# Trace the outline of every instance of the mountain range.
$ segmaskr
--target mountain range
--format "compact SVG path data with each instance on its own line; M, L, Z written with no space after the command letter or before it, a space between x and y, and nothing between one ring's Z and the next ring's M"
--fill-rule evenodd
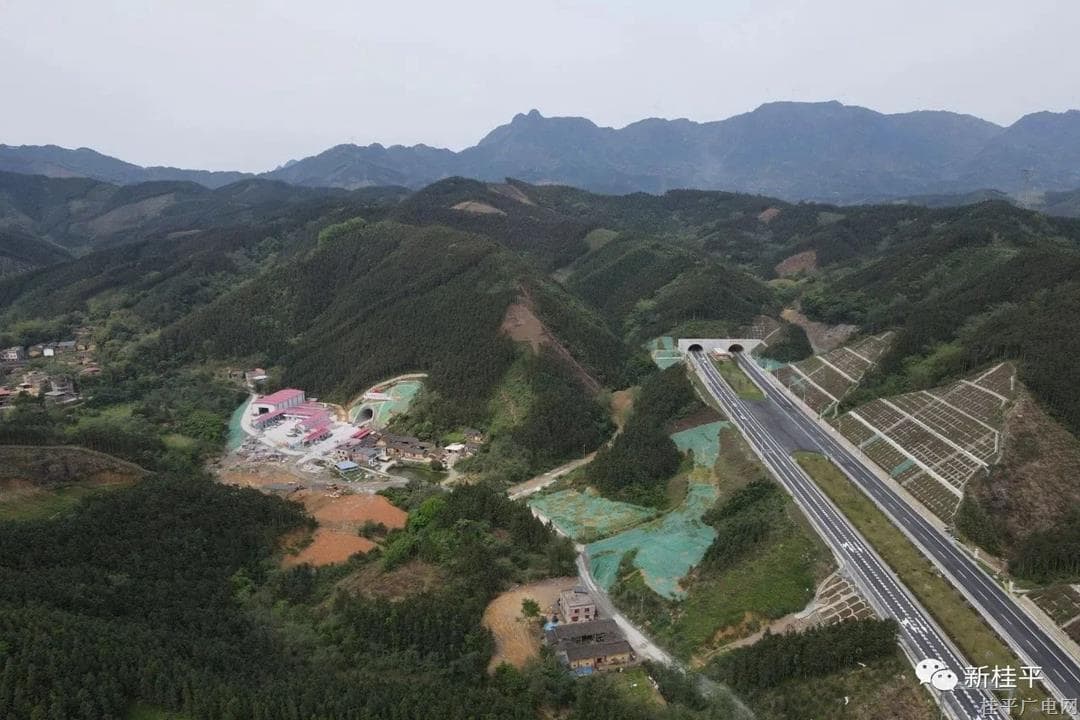
M475 145L459 152L428 146L339 145L313 156L288 162L259 176L301 186L348 188L393 185L417 189L445 177L462 176L492 181L512 177L539 184L568 184L602 193L663 192L674 188L716 189L769 195L785 199L851 203L927 195L962 194L991 189L1027 197L1080 188L1080 111L1032 113L1005 127L968 115L934 110L887 114L834 101L817 103L775 102L724 120L700 123L684 119L645 119L616 130L579 117L544 117L534 109L491 131ZM246 178L252 174L137 166L86 148L70 150L54 146L0 146L0 170L63 177L82 176L119 184L161 180L184 180L215 188Z

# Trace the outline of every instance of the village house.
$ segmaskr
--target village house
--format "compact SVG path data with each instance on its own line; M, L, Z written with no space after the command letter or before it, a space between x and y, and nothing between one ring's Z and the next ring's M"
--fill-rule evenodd
M481 444L485 441L484 433L479 430L472 428L464 428L463 433L466 444L472 444L476 445Z
M77 344L75 340L68 340L64 341L56 341L34 347L36 351L40 347L40 355L49 358L74 352L76 349Z
M19 346L13 346L0 351L0 361L7 362L21 362L25 360L27 356L23 347Z
M39 396L44 390L49 381L48 375L43 372L34 370L24 374L21 382L18 387L19 392L24 392L35 397Z
M382 450L374 447L362 447L358 446L350 449L349 454L349 459L362 466L374 467L378 466L383 455Z
M557 658L575 672L584 673L627 666L636 662L636 656L614 621L609 619L556 625L545 631L545 640L553 648Z
M376 443L376 447L384 448L388 458L409 462L428 462L432 460L442 461L444 457L443 451L432 443L420 440L411 436L402 436L388 433L379 437Z
M562 623L567 624L582 622L588 622L596 619L596 604L592 597L585 589L579 586L569 590L562 591L556 602L556 608L559 619Z
M9 388L4 387L0 387L0 410L2 410L13 406L15 398L18 396L18 392Z
M50 390L44 393L44 397L47 404L55 404L59 405L68 404L78 401L80 397L76 391L74 385L70 379L65 377L54 377L49 380Z
M244 372L243 379L248 385L253 386L259 383L264 382L268 379L268 375L265 369L259 368L255 368Z

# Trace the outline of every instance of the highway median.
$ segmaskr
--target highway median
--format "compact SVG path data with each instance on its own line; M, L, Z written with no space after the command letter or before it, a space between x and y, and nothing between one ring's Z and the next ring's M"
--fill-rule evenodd
M806 473L812 478L900 578L969 660L975 666L1009 666L1017 669L1026 664L1019 660L970 605L886 516L824 456L810 452L795 452L793 456ZM1047 716L1037 708L1049 696L1038 687L1032 690L1017 688L1018 693L1024 699L1037 701L1034 708L1029 704L1025 717L1040 718Z

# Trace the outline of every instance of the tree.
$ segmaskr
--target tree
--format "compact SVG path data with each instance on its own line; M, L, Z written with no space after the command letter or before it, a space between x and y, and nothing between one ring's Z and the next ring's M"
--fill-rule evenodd
M532 598L527 597L522 600L521 607L522 615L527 619L535 619L540 616L541 609L539 603Z

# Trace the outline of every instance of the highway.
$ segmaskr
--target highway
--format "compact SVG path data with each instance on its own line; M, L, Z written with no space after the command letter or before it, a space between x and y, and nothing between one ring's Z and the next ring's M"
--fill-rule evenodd
M863 490L942 572L1006 641L1025 663L1042 668L1044 682L1059 701L1080 698L1080 661L1065 650L1031 617L952 539L937 529L912 508L867 465L872 462L851 451L794 402L771 376L750 359L738 357L739 365L780 409L811 438L854 483Z
M786 448L771 434L749 408L747 402L738 397L702 352L690 352L689 362L729 419L740 431L763 463L795 500L817 531L832 549L846 572L879 614L897 620L901 644L915 662L931 658L941 660L963 680L963 668L969 664L928 614L873 549L793 459ZM989 712L993 697L988 690L967 688L961 683L953 692L937 694L939 701L950 717L966 720L982 720L1006 718L1002 712ZM766 402L779 402L770 390L776 391L766 380L762 389L768 394Z

